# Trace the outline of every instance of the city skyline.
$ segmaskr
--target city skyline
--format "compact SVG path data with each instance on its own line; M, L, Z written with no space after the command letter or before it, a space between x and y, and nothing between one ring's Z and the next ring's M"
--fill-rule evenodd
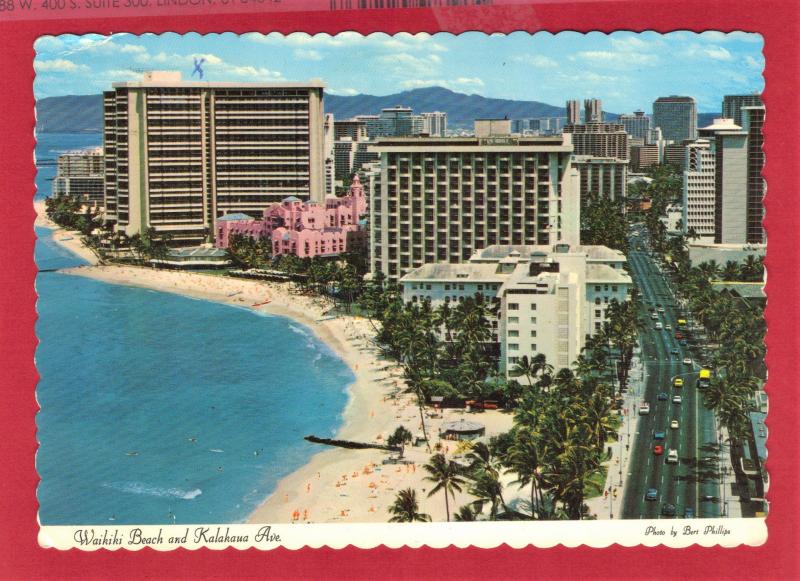
M373 34L366 37L353 32L330 35L229 34L201 36L196 34L133 35L129 34L41 37L36 43L34 92L37 98L73 94L92 94L108 88L111 83L139 79L144 70L172 69L181 71L186 79L191 78L195 58L203 58L204 80L242 82L301 81L320 77L326 84L326 92L336 95L386 95L421 87L440 86L459 92L493 98L531 100L562 106L568 98L601 98L605 110L625 114L639 108L651 112L654 99L675 94L695 96L700 112L719 112L724 95L760 92L763 88L763 39L759 34L706 32L701 34L683 31L668 34L616 32L608 35L599 33L518 33L488 36L481 33L449 34Z

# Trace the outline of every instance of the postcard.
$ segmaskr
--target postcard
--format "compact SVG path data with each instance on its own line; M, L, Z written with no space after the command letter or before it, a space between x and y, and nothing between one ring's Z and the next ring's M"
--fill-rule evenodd
M574 545L758 546L766 541L770 476L767 466L764 261L764 39L758 32L695 32L387 34L383 33L65 34L40 36L35 42L36 162L37 440L39 545L61 549L126 549L422 546Z
M3 444L1 578L307 578L311 579L742 578L797 577L796 410L798 218L796 156L796 3L702 2L557 2L522 0L0 0L4 89L0 94L3 210L0 427Z

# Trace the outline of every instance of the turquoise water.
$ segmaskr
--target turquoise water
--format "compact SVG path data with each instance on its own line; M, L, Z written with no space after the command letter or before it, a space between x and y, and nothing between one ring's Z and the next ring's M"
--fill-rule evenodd
M348 367L306 328L285 318L261 315L245 309L45 271L37 277L39 320L35 329L41 342L35 356L41 380L36 391L41 410L37 417L40 519L42 524L225 523L242 521L274 488L279 479L306 463L316 449L302 439L306 435L332 436L340 426L347 388L354 378ZM42 269L78 265L82 261L57 245L47 229L37 229L36 259Z

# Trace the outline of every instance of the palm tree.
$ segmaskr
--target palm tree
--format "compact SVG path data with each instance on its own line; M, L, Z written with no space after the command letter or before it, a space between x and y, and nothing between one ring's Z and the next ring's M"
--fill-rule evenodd
M524 376L528 381L529 386L534 386L534 379L539 373L547 371L548 366L551 372L553 367L547 365L545 355L538 354L533 357L529 357L524 354L511 370L510 375L513 377L519 377Z
M409 488L398 492L395 498L393 505L388 508L388 512L393 515L388 522L428 522L432 519L428 514L420 513L415 489Z
M455 500L455 492L461 492L465 481L463 477L462 470L458 465L451 461L447 460L444 454L438 453L431 457L428 463L422 467L430 474L423 479L435 484L433 488L429 491L427 496L430 497L440 491L444 491L447 521L450 522L449 499L451 495Z
M481 471L474 476L468 492L477 498L472 502L476 513L481 513L485 504L489 503L490 507L489 520L496 521L500 505L506 510L506 505L503 499L502 490L502 485L497 474Z
M476 515L471 505L467 504L460 507L457 513L454 514L454 520L461 522L467 522L476 521Z
M410 431L403 426L399 426L391 436L387 439L387 444L392 447L399 446L400 448L400 458L404 457L404 448L406 444L412 441L413 437Z
M542 468L541 463L542 453L539 434L528 428L524 427L515 431L514 442L510 448L506 461L510 472L514 472L518 476L513 484L518 484L520 488L531 484L530 502L531 506L531 519L541 518L542 495L541 484Z

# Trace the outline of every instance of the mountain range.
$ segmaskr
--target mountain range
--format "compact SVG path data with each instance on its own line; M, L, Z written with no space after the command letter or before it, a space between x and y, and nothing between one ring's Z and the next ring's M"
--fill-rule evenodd
M488 98L479 95L459 93L442 87L425 87L385 96L363 95L344 96L327 93L325 97L325 112L334 114L335 119L346 119L361 114L378 114L384 108L400 105L410 107L417 113L427 111L442 111L448 114L448 128L470 128L475 119L491 117L507 117L511 119L565 116L565 108L534 101L524 101ZM101 132L103 123L102 95L75 95L43 98L37 102L37 131L44 133L74 133ZM698 127L707 126L718 113L700 113L698 121ZM611 121L617 118L617 114L604 112L606 120Z

